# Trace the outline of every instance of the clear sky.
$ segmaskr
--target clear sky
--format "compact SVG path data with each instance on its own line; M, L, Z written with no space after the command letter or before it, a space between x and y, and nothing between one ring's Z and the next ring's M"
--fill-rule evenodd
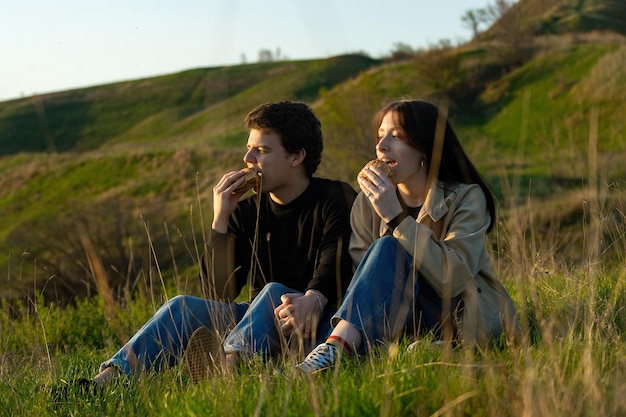
M286 59L324 58L350 52L365 52L375 59L387 55L399 41L414 48L426 47L444 38L456 43L468 40L472 32L460 21L466 10L486 7L490 0L190 0L0 0L0 101L44 93L167 74L194 68L258 62L260 49L268 49Z

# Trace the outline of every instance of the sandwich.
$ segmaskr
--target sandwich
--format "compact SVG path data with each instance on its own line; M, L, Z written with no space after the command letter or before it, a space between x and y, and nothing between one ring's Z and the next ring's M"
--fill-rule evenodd
M242 171L244 171L244 182L232 192L237 193L244 193L251 189L255 192L259 192L260 182L260 178L257 171L251 168L243 168Z
M393 178L393 173L388 163L382 160L378 159L375 159L370 161L363 167L366 168L371 166L375 166L382 170L389 178Z

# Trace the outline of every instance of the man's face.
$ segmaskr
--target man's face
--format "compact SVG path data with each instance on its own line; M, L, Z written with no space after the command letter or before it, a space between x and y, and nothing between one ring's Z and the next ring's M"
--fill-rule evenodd
M247 145L247 151L243 158L248 167L253 168L262 173L261 192L274 192L288 182L289 175L293 175L292 164L292 155L287 152L282 145L280 135L274 132L269 132L256 129L250 129Z

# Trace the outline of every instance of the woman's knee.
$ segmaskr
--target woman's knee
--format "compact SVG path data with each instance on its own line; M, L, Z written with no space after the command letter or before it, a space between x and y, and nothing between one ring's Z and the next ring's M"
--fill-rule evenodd
M384 236L375 240L370 247L368 251L370 255L381 255L383 254L387 256L402 253L406 251L404 249L397 239L391 236Z
M384 248L396 248L401 245L400 244L397 239L392 236L382 236L374 241L371 246L373 247Z

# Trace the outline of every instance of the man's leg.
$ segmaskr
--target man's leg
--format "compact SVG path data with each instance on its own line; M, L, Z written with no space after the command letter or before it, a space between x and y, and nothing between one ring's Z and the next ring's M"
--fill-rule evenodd
M155 314L114 356L100 366L101 372L112 366L116 367L126 375L137 374L145 371L158 370L174 365L184 352L191 334L198 328L203 327L223 332L240 320L248 308L247 304L226 303L190 296L176 296L161 306Z
M280 343L281 339L275 320L274 309L282 303L280 298L284 294L297 292L282 284L274 282L267 283L250 305L249 309L226 338L224 348L226 355L233 354L240 356L249 356L260 353L267 357L281 351Z

